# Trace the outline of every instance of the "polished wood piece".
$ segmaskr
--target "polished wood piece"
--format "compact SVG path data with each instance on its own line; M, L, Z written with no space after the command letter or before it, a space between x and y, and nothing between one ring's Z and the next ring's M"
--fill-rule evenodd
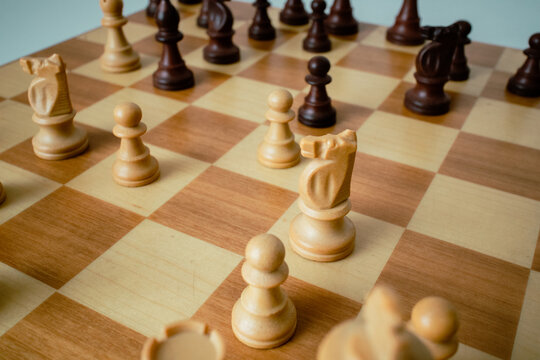
M135 70L141 67L139 56L132 48L125 36L122 27L126 25L128 21L122 14L123 4L123 0L100 0L100 6L104 15L101 22L102 26L107 28L107 40L103 54L100 59L101 68L105 71L114 73L127 72Z
M453 55L452 62L450 70L450 80L457 81L463 81L469 79L470 70L467 63L467 58L465 54L465 46L471 43L471 41L468 36L472 29L471 24L468 22L463 20L457 22L458 30L458 34L457 45L455 51Z
M178 12L170 2L170 0L161 0L157 9L155 17L159 30L155 37L157 41L163 44L162 54L158 65L158 69L153 73L153 83L156 88L167 90L181 90L193 87L195 82L193 72L187 68L178 48L177 43L183 39L183 35L178 29L180 18Z
M140 108L135 103L121 103L116 106L114 110L114 119L117 125L113 129L113 134L121 139L120 149L117 154L117 158L113 166L113 177L116 182L123 186L134 187L146 185L156 180L160 176L158 161L150 154L149 149L142 143L141 136L146 132L146 128L145 124L141 123L142 113Z
M1 204L5 201L6 197L6 193L3 187L2 183L0 183L0 204Z
M418 15L417 4L417 0L404 0L402 6L393 26L388 29L386 35L386 39L391 42L400 45L411 46L423 44L424 40L420 27L420 19Z
M298 26L305 25L309 23L309 16L304 7L302 0L287 0L279 16L281 22L288 25L294 26Z
M422 28L422 34L427 39L432 40L432 42L423 47L416 57L416 71L414 75L417 82L415 87L406 92L404 103L407 108L412 111L424 115L440 115L448 112L450 105L450 97L444 91L444 85L448 82L453 55L456 49L458 34L458 25L454 24L447 27L433 27L427 26Z
M186 360L225 360L225 344L220 334L215 330L210 329L207 324L191 320L186 320L170 324L164 327L161 338L148 338L143 348L141 355L141 360L172 360L180 358Z
M529 40L529 48L523 51L527 58L527 59L523 65L517 70L516 74L509 79L507 86L508 91L517 95L527 97L536 97L540 96L540 33L534 33Z
M54 54L47 58L20 58L20 65L26 73L38 75L32 81L28 89L28 98L34 112L33 121L40 126L39 132L34 136L32 141L34 152L38 157L48 160L61 160L75 156L85 151L88 146L87 134L85 130L74 126L73 119L76 113L72 106L68 88L65 64L59 54Z
M240 49L234 44L232 39L235 32L233 29L234 18L232 13L224 2L229 0L211 0L210 6L209 23L208 29L209 43L203 50L203 55L205 60L211 63L218 64L230 64L240 61Z
M208 28L209 14L210 8L210 4L212 0L202 0L202 4L197 19L197 25L200 27L204 28Z
M152 18L155 16L156 10L159 4L160 0L149 0L149 3L145 11L147 17L151 17Z
M268 102L269 110L265 113L266 119L271 123L263 141L258 148L258 161L263 165L272 168L288 168L297 164L300 160L300 147L295 141L294 135L291 131L288 123L294 119L295 113L291 109L293 102L293 96L286 90L280 89L272 92L268 98Z
M324 0L313 0L311 5L312 11L311 17L312 23L308 31L307 37L303 41L303 48L305 51L317 53L327 52L331 50L332 45L327 33L324 23L327 16L325 13L326 3Z
M353 15L353 8L351 7L350 0L335 0L330 10L329 16L326 18L325 23L328 33L335 35L344 36L357 34L359 30L359 26L356 20Z
M245 252L246 260L242 267L242 278L249 284L242 293L240 298L233 307L231 320L233 332L237 339L249 347L260 349L270 349L281 345L288 341L293 335L297 324L296 308L285 292L279 286L287 280L289 269L284 261L285 253L285 247L279 238L270 234L262 234L254 237L247 244Z
M351 210L350 195L351 180L354 164L357 145L355 132L351 130L346 130L337 135L329 134L320 137L308 136L303 138L300 144L303 156L313 159L303 171L299 181L299 206L301 213L294 218L289 229L289 236L292 249L301 256L311 260L320 261L337 261L347 256L353 251L356 232L354 224L345 215Z
M311 127L320 128L324 128L332 126L336 123L336 111L331 103L331 99L328 95L326 89L326 85L330 83L332 79L328 73L330 69L330 63L327 58L320 56L314 56L308 63L309 74L305 78L306 82L311 86L310 91L304 100L304 104L298 109L298 121L303 124Z
M276 38L276 32L274 28L268 15L267 8L271 5L267 0L256 0L253 4L256 10L253 20L248 30L248 34L251 39L262 41L267 41L272 40Z
M179 3L187 5L193 5L201 3L201 0L178 0Z

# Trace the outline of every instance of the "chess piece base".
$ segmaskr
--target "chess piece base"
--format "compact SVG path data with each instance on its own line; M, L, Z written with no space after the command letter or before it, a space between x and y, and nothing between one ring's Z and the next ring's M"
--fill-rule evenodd
M293 250L301 256L310 260L325 262L337 261L346 257L354 250L356 232L355 227L351 220L344 216L351 210L351 205L349 200L345 201L333 208L325 210L317 210L307 207L300 198L299 205L302 212L293 219L289 230L290 244Z
M306 37L303 42L303 49L306 51L316 53L320 53L329 52L331 49L331 41L327 38L326 41L322 40L314 40L313 38L307 37Z
M6 197L6 193L1 183L0 184L0 204L1 204L5 201Z
M235 304L232 311L232 321L231 321L233 332L237 339L246 345L253 348L260 349L268 349L277 347L287 342L295 333L297 322L297 315L296 310L291 300L287 299L285 306L278 314L273 314L270 316L260 316L250 313L244 309L241 303L241 298Z
M159 166L157 160L152 156L144 155L140 157L145 159L130 162L117 159L113 166L113 178L119 185L129 187L137 187L146 185L151 183L158 179L160 175ZM148 156L147 159L143 157Z
M450 76L450 80L455 81L463 81L468 80L470 73L470 69L466 69L460 72L451 72Z
M407 46L414 46L423 44L425 40L421 35L419 25L418 27L418 31L414 32L409 30L405 30L401 27L392 27L387 30L386 36L386 40L390 42L398 45Z
M139 69L141 66L140 59L138 55L132 51L130 51L130 55L124 57L119 54L109 55L103 54L100 59L100 63L102 70L112 73L120 73L133 71Z
M524 84L519 81L516 76L512 76L509 80L507 84L507 90L510 92L519 96L528 97L536 97L540 96L540 83L536 86L529 86L529 84Z
M346 22L336 21L332 21L335 20L332 16L329 16L325 22L326 29L329 34L341 36L345 36L357 34L359 30L359 26L357 21L353 18L349 19L350 20Z
M304 105L298 109L298 121L303 124L310 127L317 128L325 128L333 126L336 122L336 110L332 106L324 105L325 110L318 109L314 109L313 105L308 106Z
M178 2L184 4L189 5L193 5L201 3L202 0L178 0Z
M182 90L190 88L194 86L194 76L192 71L188 69L184 65L174 69L158 70L153 73L153 83L154 87L164 90L173 91L178 90Z
M305 25L309 23L309 15L305 12L300 14L292 12L286 11L285 10L280 12L279 21L287 25L294 26L300 26Z
M231 47L227 49L219 49L219 51L214 51L208 44L203 50L203 56L206 61L210 63L223 65L227 64L231 64L240 61L240 51L237 46Z
M46 160L60 160L70 158L80 154L86 150L89 145L86 130L73 126L73 118L75 115L75 110L68 114L51 117L45 116L33 115L33 121L40 126L40 131L33 137L32 141L34 153L40 158Z
M300 162L300 152L299 145L292 138L293 142L289 143L287 147L276 150L276 147L271 144L268 144L264 142L259 145L258 152L258 161L263 165L270 168L280 169L289 168L294 166Z
M272 26L268 27L262 27L258 26L256 27L250 27L249 30L249 38L259 41L270 41L275 39L276 37L276 32L274 28Z
M432 96L427 102L425 96L415 88L414 88L407 91L405 97L404 103L405 107L414 112L423 115L435 116L444 114L449 112L450 104L450 98L447 94L443 92L441 96L435 97Z

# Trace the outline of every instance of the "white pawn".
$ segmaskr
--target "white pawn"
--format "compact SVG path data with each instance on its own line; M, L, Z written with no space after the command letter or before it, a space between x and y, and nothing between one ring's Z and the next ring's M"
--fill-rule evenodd
M247 245L245 254L246 260L242 268L243 279L248 283L241 296L234 306L232 312L232 329L238 340L250 347L261 349L273 348L283 344L291 338L296 328L297 318L296 310L292 302L279 286L288 278L288 267L284 261L285 249L282 243L276 236L268 234L262 234L252 238Z
M265 115L266 119L271 123L263 141L258 148L258 161L263 165L272 168L288 168L297 164L300 160L300 146L294 141L294 136L289 127L288 123L294 119L295 113L290 109L292 105L293 101L292 95L286 90L281 89L271 92L268 98L268 103L269 109Z
M0 204L2 204L6 198L6 194L3 188L2 183L0 183Z
M141 66L139 56L132 48L125 36L122 28L128 21L122 14L123 4L123 0L100 0L100 6L104 14L101 23L103 27L107 28L107 39L104 52L100 59L101 67L104 71L116 73L133 71L137 69Z
M113 177L116 182L123 186L133 187L146 185L156 180L159 176L159 166L157 161L154 157L150 155L149 149L143 143L140 137L145 133L147 128L144 123L140 123L142 117L142 113L140 107L134 103L126 102L117 105L114 110L114 119L117 124L113 129L113 134L121 140L120 148L117 154L117 158L113 166Z

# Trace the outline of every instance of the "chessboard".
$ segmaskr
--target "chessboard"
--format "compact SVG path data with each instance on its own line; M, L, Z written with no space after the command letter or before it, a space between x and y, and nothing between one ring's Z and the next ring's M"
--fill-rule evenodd
M228 359L314 359L320 339L336 324L357 316L367 294L375 284L387 284L396 290L407 314L418 300L429 295L443 296L455 304L460 318L458 359L539 359L540 355L540 98L521 98L505 91L506 81L526 59L521 50L474 42L465 48L472 74L466 82L449 82L445 88L453 99L447 115L431 117L413 114L403 106L404 92L414 85L415 55L421 47L402 47L385 42L385 27L361 22L358 35L332 38L333 50L325 54L331 62L329 94L337 111L337 125L327 129L310 129L294 120L290 125L298 140L304 136L355 130L359 140L351 188L352 211L348 215L358 229L354 254L338 262L320 263L302 259L289 248L288 227L298 210L298 178L308 159L293 168L281 170L267 169L257 162L257 148L269 126L264 117L268 93L282 87L293 93L296 112L309 88L304 79L311 54L300 47L307 28L280 25L277 8L268 10L278 35L273 42L259 42L248 39L247 32L254 10L250 3L231 2L236 31L234 42L241 47L241 62L229 66L205 63L201 52L207 41L206 31L195 26L199 6L180 6L181 54L195 75L196 87L174 93L153 88L151 76L161 55L161 45L155 42L156 24L141 11L129 17L124 33L141 57L142 69L124 74L103 73L98 63L106 37L102 27L40 51L33 56L61 55L67 65L69 87L77 125L88 130L90 147L83 155L63 161L42 161L33 154L31 140L36 130L26 92L31 79L15 61L0 68L0 178L8 197L0 207L0 359L137 359L147 337L159 335L164 325L189 318L205 322L225 338ZM230 327L231 310L245 285L240 273L246 243L255 235L268 232L278 236L285 244L290 276L283 286L298 309L298 328L289 343L272 350L252 350L236 340ZM138 188L123 188L113 181L111 169L120 140L112 135L114 105L128 100L141 106L148 131L142 138L160 164L161 176L157 182ZM525 48L530 34L523 34Z

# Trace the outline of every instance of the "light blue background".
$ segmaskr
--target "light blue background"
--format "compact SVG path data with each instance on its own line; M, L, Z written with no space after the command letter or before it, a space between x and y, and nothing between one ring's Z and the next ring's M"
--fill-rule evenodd
M0 0L0 64L6 63L28 54L47 47L99 26L102 16L98 0ZM529 36L536 32L540 32L540 0L418 0L419 12L423 24L436 25L447 25L459 19L465 19L471 22L474 27L470 37L474 40L522 49L527 48ZM351 0L357 20L377 24L392 25L403 0ZM144 8L149 0L124 0L124 14L128 15ZM286 0L270 0L273 6L282 7ZM327 0L329 8L332 0ZM303 0L307 6L309 0Z

